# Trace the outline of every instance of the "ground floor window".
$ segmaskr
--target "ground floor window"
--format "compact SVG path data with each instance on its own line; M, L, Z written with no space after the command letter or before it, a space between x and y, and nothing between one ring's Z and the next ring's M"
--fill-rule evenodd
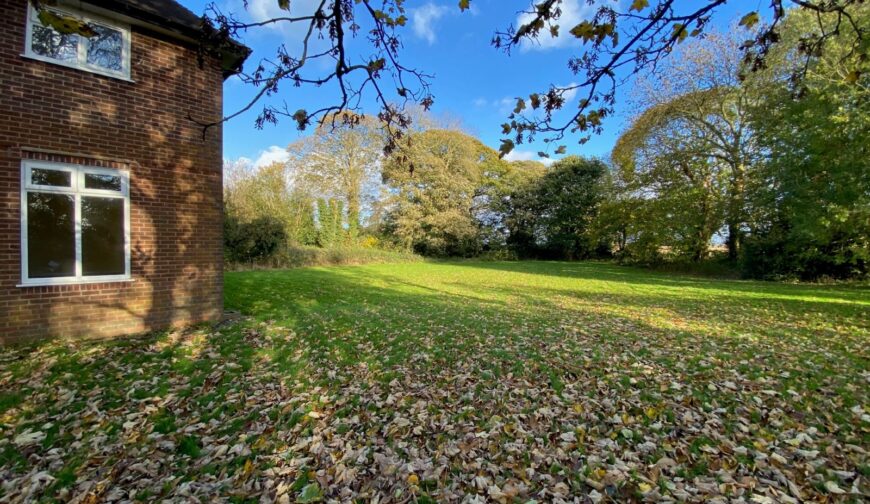
M22 194L21 198L22 218L21 242L22 258L22 285L46 285L70 283L125 280L130 278L129 215L129 175L125 171L28 160L22 163Z

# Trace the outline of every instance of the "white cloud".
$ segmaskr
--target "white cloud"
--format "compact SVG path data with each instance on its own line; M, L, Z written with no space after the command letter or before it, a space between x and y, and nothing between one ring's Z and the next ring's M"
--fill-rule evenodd
M579 91L579 89L576 82L572 82L567 85L561 87L568 88L572 88L574 89L569 89L563 93L562 97L564 98L566 104L572 102L577 95Z
M480 97L473 100L472 104L476 107L484 107L488 105L489 101L485 98Z
M296 17L312 15L319 4L320 0L292 0L289 11L281 9L276 0L249 0L247 7L247 14L253 22L261 22L271 19L283 17ZM301 42L309 26L307 21L292 23L281 21L265 25L268 30L279 32L290 42Z
M509 97L505 97L500 100L494 101L493 104L498 107L498 112L502 115L506 115L510 113L515 109L517 100L514 98Z
M289 156L286 149L275 145L274 145L260 152L254 164L254 167L259 169L277 162L284 162L288 160Z
M430 2L418 8L410 10L413 29L416 36L425 40L431 45L437 40L435 23L443 17L448 12L446 7Z
M509 161L538 161L548 166L554 163L556 160L549 158L541 158L536 152L530 151L526 151L514 149L503 158Z
M590 18L598 7L594 4L590 5L584 0L564 0L561 5L561 16L554 23L559 25L559 35L554 38L546 27L540 32L537 40L524 40L521 44L522 50L546 50L579 45L579 40L570 34L570 30L585 19ZM533 19L533 14L523 13L517 17L517 27L521 26Z

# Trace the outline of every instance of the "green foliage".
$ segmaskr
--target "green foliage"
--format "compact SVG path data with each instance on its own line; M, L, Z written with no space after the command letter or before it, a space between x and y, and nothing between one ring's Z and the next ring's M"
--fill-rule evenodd
M288 149L289 154L288 169L293 175L295 186L304 193L328 199L340 200L346 210L347 239L352 241L360 238L363 216L371 214L377 200L380 181L380 164L386 140L382 125L374 118L346 112L330 116L313 134L294 143Z
M229 164L225 166L224 205L227 218L233 218L241 222L248 222L263 217L273 218L282 223L285 235L289 243L308 245L315 243L317 236L314 217L314 198L309 194L289 184L286 166L279 162L259 169L243 164Z
M709 244L714 234L725 226L731 257L736 258L745 221L744 202L747 172L758 155L751 129L746 127L747 101L740 87L736 70L740 65L738 36L711 35L701 41L694 41L681 48L660 74L640 83L642 101L653 104L636 117L617 142L612 156L616 169L615 176L626 196L631 194L643 221L624 225L634 228L627 241L626 255L645 260L654 259L658 249L667 249L675 258L699 261L707 257Z
M782 40L766 58L768 67L752 74L739 57L738 40L715 36L684 46L651 85L639 85L651 106L634 120L613 149L614 180L596 228L601 236L615 243L618 256L625 259L648 263L707 259L712 235L724 233L730 259L739 261L746 276L761 278L844 278L866 276L870 259L870 115L870 64L851 51L855 35L851 22L865 30L870 26L870 6L849 7L850 22L835 29L837 15L816 16L800 9L789 13L781 30ZM797 56L823 32L835 34L808 59ZM747 27L758 22L757 14L749 13L740 22ZM796 72L806 72L803 80L790 79Z
M870 62L855 58L846 42L853 36L852 26L841 26L842 34L828 43L824 52L811 59L800 87L796 89L781 77L791 74L798 63L792 59L789 49L814 36L819 20L805 12L796 11L787 18L783 32L783 42L769 58L770 68L747 83L758 97L752 116L752 123L758 134L760 147L769 153L759 167L750 204L753 220L742 263L747 276L770 278L795 277L806 279L825 277L843 278L866 275L870 269L870 96ZM870 28L870 5L851 10L853 21L865 30ZM853 81L853 71L862 76ZM836 19L827 19L832 27Z
M474 216L474 201L482 184L485 173L501 169L498 155L475 138L456 131L435 129L425 131L409 136L397 152L387 159L383 169L383 180L390 187L392 195L388 200L389 211L383 224L384 233L402 246L427 256L473 256L482 249L479 227Z
M327 200L321 197L317 202L317 210L318 233L317 243L320 247L327 248L332 248L343 244L346 240L346 232L343 225L344 217L344 205L343 201L336 199Z
M473 213L478 223L483 252L490 256L500 256L502 252L507 252L507 244L510 234L508 219L512 206L513 195L532 185L546 173L547 169L542 163L534 161L517 161L509 163L492 163L482 174L481 184L476 191Z
M224 245L225 255L228 262L250 263L267 259L273 255L286 240L283 223L272 217L261 217L249 222L240 222L233 217L226 217L224 221Z
M510 208L507 220L509 231L508 245L522 256L535 256L570 259L579 259L591 257L604 253L592 239L592 224L596 217L603 194L602 182L608 168L601 160L569 156L558 161L541 177L515 191L510 197Z

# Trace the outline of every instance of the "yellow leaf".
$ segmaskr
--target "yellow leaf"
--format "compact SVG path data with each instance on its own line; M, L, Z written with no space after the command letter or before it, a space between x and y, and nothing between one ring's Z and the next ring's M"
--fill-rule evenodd
M419 478L416 474L411 474L407 477L407 481L409 485L417 486L419 483Z
M629 9L629 11L633 11L632 10L640 12L642 10L647 7L649 3L648 0L634 0L631 5Z
M243 469L243 476L247 478L253 472L254 466L250 458L245 463Z
M652 489L652 485L649 484L644 482L642 482L638 484L639 491L640 490L643 494L650 492Z
M592 24L587 21L583 21L570 30L571 34L578 38L582 38L587 41L592 39L594 35L594 28Z
M688 31L686 29L685 25L679 23L675 23L673 27L672 37L674 37L678 42L682 42L688 35Z
M739 26L744 26L750 28L759 22L760 18L758 12L750 12L741 18L739 22Z

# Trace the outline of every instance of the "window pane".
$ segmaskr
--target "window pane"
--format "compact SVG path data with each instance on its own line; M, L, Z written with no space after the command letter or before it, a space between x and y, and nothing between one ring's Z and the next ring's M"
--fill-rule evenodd
M123 34L118 30L93 23L93 27L98 35L88 38L87 63L99 66L114 71L121 71L123 67L122 60Z
M83 197L81 198L82 264L82 274L86 276L91 275L119 275L125 273L124 234L124 200L116 198Z
M37 168L33 168L31 171L31 183L37 185L48 186L67 187L71 187L71 172L65 171Z
M78 48L79 36L75 34L64 35L40 24L34 24L32 32L31 48L34 53L61 61L74 62L78 62Z
M121 191L121 176L112 175L85 173L84 178L85 188L92 189Z
M27 233L28 277L33 278L43 278L69 276L75 275L75 244L74 199L72 195L27 192Z

